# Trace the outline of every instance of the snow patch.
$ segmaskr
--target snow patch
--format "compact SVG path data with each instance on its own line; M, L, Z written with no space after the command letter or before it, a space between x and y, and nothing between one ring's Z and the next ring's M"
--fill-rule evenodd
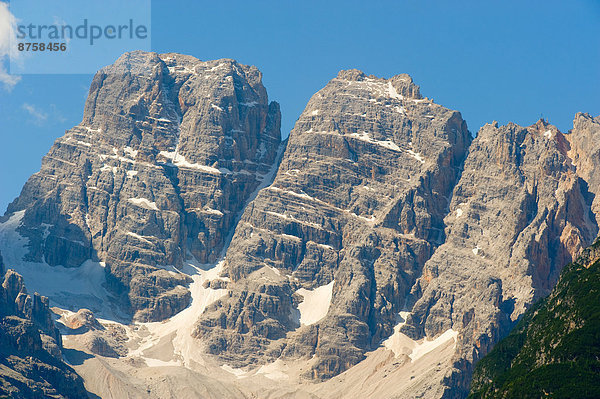
M406 323L406 319L411 312L403 311L399 313L400 322L394 328L394 333L386 340L383 343L385 347L393 352L396 358L403 354L408 356L413 362L449 342L452 341L456 344L458 332L450 328L433 340L426 338L416 341L404 334L400 332L400 328Z
M317 243L313 241L308 241L310 242L314 242L314 244L320 247L331 250L335 250L333 246L326 244Z
M129 202L137 206L150 210L154 210L158 211L159 210L155 202L151 202L151 201L145 198L129 198L128 201Z
M459 208L455 210L456 214L456 218L458 218L462 216L463 214L463 210Z
M220 298L227 293L227 289L215 289L203 287L204 282L218 278L224 264L224 259L211 268L211 265L199 265L192 259L185 264L182 271L193 279L189 289L191 293L192 301L190 306L169 319L162 322L136 323L135 326L144 327L148 330L149 334L143 338L138 348L129 353L128 357L142 357L148 363L160 365L175 365L191 368L194 363L205 364L201 355L202 351L198 340L192 337L194 322L206 307ZM172 334L175 335L172 341L176 360L165 364L159 360L150 358L144 352L153 347L163 338Z
M124 152L132 158L136 158L138 151L133 149L133 148L129 146L125 146L127 147L124 147Z
M201 170L210 173L221 174L223 170L224 172L228 172L228 170L224 168L220 169L214 168L209 166L203 165L196 163L191 163L186 160L184 156L175 151L170 152L168 151L160 151L159 154L171 161L172 164L178 167L183 167L193 169Z
M394 333L386 340L383 343L386 348L394 352L396 357L403 353L410 353L414 345L414 341L405 335L400 332L400 328L406 323L406 319L410 312L406 311L401 311L398 315L399 320L398 324L394 328Z
M119 170L118 167L111 167L110 165L104 164L100 170L101 171L108 171L114 173L112 174L116 174L118 171Z
M411 150L407 150L407 151L411 156L419 161L419 162L424 163L425 163L425 161L423 157L422 157L420 153L417 153Z
M223 212L220 211L215 209L209 208L208 207L203 209L203 212L206 213L223 216Z
M261 159L266 155L267 149L264 141L261 141L261 142L257 150L257 154L259 159Z
M393 141L389 140L381 141L383 140L374 140L365 132L361 133L354 133L350 134L351 136L363 141L364 141L378 145L382 146L391 150L398 151L402 151L402 149L396 144Z
M283 234L278 234L282 237L290 240L297 241L301 241L303 240L299 237L292 235L281 233Z
M278 381L279 380L285 380L289 379L289 375L284 372L288 369L286 365L279 359L274 362L266 365L261 366L255 374L257 375L261 374L270 379Z
M234 368L226 364L223 364L220 368L234 375L238 378L242 378L245 376L246 372L243 370L238 368Z
M311 325L323 319L327 314L331 303L334 280L332 280L329 284L318 287L312 290L308 290L304 288L297 289L296 293L303 296L303 301L297 305L300 313L299 321L301 325Z
M169 72L172 73L182 73L193 74L196 72L186 66L180 65L175 65L177 66L172 66L168 67Z
M432 340L428 340L426 337L421 343L417 344L414 348L412 352L409 356L413 362L415 361L428 353L441 346L448 342L452 341L456 344L458 333L459 332L452 329L447 329L443 334Z
M270 187L268 187L268 190L278 192L284 193L295 197L305 199L310 201L319 202L323 202L303 192L298 193L294 191L281 189L281 188L273 186Z
M136 234L138 233L131 232L127 232L127 235L131 236L139 240L149 244L152 244L152 242L147 239L143 236Z
M43 262L31 262L23 260L28 251L29 239L20 235L17 231L25 214L25 210L14 213L10 218L0 225L0 249L6 266L17 271L24 279L28 292L37 292L50 298L51 306L57 306L75 311L84 307L90 309L96 314L111 318L124 319L123 315L118 313L111 295L104 288L106 282L104 267L102 263L87 260L78 267L74 268L66 268L62 266L51 266Z
M103 131L100 128L96 129L94 129L90 127L82 125L79 126L83 128L88 131L86 132L93 133L100 133Z
M396 89L393 86L391 82L388 82L388 84L387 93L390 98L401 99L405 98L404 97L398 93Z

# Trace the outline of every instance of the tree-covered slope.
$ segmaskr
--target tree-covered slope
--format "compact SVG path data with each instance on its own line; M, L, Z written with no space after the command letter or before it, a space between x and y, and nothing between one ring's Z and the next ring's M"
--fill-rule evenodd
M509 335L495 346L493 350L477 364L473 377L470 398L600 398L600 241L596 241L576 262L565 267L557 285L550 295L529 310Z

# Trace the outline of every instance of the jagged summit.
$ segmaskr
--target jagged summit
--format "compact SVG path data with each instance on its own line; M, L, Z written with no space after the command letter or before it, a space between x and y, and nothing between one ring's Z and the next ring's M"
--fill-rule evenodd
M342 72L311 98L293 130L273 184L261 191L243 214L226 257L223 274L231 279L230 293L209 307L199 319L195 335L208 351L233 368L280 360L308 362L302 377L319 380L329 379L363 360L366 352L375 348L391 334L407 295L422 266L443 239L443 217L448 197L460 171L471 137L460 113L420 98L417 88L405 74L389 79L369 77L356 69Z
M577 113L574 119L573 128L565 137L568 141L569 147L568 155L577 169L577 173L587 182L589 191L594 195L593 199L592 210L596 216L597 223L600 225L600 115L594 117L586 113Z
M262 77L261 73L257 67L242 64L233 59L226 58L214 60L208 60L204 61L193 56L174 52L164 53L149 52L140 50L135 50L123 54L112 64L102 68L98 73L112 74L110 73L121 74L128 73L149 76L153 74L156 67L160 60L164 61L171 70L180 72L199 73L203 72L202 67L207 66L211 67L229 65L239 68ZM196 67L199 66L198 71L194 71L190 68L186 71L186 67Z
M409 99L422 99L419 88L413 81L410 75L406 74L399 74L392 77L390 79L380 78L373 75L367 75L363 72L357 69L350 69L348 70L340 70L336 78L342 80L349 82L361 82L366 84L370 84L372 88L376 90L377 85L383 85L388 84L390 85L379 94L385 95L387 90L387 95L393 98L401 98L405 97Z
M269 101L258 70L231 60L201 61L189 56L136 51L122 55L113 65L103 68L93 77L82 121L57 140L43 160L41 170L29 179L18 198L8 206L8 213L24 238L29 241L26 260L50 266L80 267L86 261L102 263L112 295L121 296L120 305L143 320L161 320L174 314L189 305L188 276L178 271L191 256L202 264L216 260L246 199L257 187L273 163L281 140L279 105ZM78 304L99 311L98 302Z

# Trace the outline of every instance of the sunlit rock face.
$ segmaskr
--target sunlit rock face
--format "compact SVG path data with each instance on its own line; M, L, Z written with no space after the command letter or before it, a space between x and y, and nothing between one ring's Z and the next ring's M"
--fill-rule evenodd
M598 228L590 208L591 203L586 183L578 175L568 155L568 143L564 135L555 127L542 120L531 126L523 127L511 123L505 126L490 123L482 128L470 148L460 180L454 189L446 219L446 240L425 265L423 274L413 289L417 299L403 331L412 336L435 336L450 328L460 331L453 373L449 376L448 391L466 395L472 363L488 352L534 301L548 294L556 282L562 267L576 257L597 236Z
M312 366L304 373L307 378L327 379L349 368L364 358L364 354L392 333L399 312L406 305L405 300L426 262L445 238L444 221L453 187L456 183L471 137L459 112L447 109L421 96L418 88L407 74L385 79L369 76L357 70L343 71L312 97L291 134L275 180L246 208L227 253L224 274L232 280L230 294L210 307L199 320L196 335L210 351L236 367L282 358L311 358ZM317 309L302 309L315 296L321 299L312 302ZM331 293L323 291L329 285Z
M121 303L139 320L163 320L189 305L190 295L186 287L190 279L176 271L185 259L192 256L201 264L215 260L223 247L226 237L245 201L274 161L280 141L280 114L278 104L269 102L257 68L226 59L206 62L184 55L137 52L124 54L114 64L100 70L92 81L82 122L56 141L43 160L41 169L28 180L20 196L8 207L8 215L25 210L19 233L30 240L27 260L68 267L78 267L88 259L105 262L108 282L115 293L123 295Z
M91 358L76 367L100 397L123 393L145 396L151 384L153 394L226 397L282 397L295 391L300 397L423 397L465 397L474 363L489 351L534 301L551 292L561 269L598 235L598 118L579 113L569 135L542 120L531 126L487 124L473 138L459 112L450 110L421 95L419 88L406 73L385 80L356 70L342 71L311 98L286 142L281 143L279 106L268 101L259 70L230 60L202 61L185 55L132 52L97 73L92 83L82 122L57 140L0 222L0 249L29 284L58 304L65 341ZM3 287L20 309L30 309L43 329L54 332L44 297L20 295L21 280L10 272Z

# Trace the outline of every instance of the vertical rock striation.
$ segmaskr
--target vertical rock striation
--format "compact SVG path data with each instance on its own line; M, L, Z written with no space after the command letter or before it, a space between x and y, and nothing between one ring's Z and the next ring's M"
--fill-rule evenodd
M573 128L566 137L570 145L569 157L571 157L579 175L587 182L590 193L593 195L592 210L597 217L597 221L600 225L600 120L600 116L593 117L585 113L577 113L574 119Z
M413 337L434 337L449 329L459 331L454 368L445 382L447 397L460 397L466 395L473 363L490 350L534 301L548 294L553 287L563 266L574 259L597 235L598 227L591 212L587 185L577 174L567 154L568 143L564 135L555 127L540 120L536 124L526 128L511 123L505 126L485 125L471 145L461 178L454 190L446 223L446 241L426 263L422 275L411 291L417 300L402 332Z
M473 364L504 336L531 304L551 291L563 265L573 260L598 234L600 182L598 178L600 118L578 113L570 135L541 120L532 126L487 124L473 140L460 114L421 96L419 88L406 73L384 80L356 70L343 71L312 97L292 131L282 158L279 105L268 101L259 70L228 59L204 62L185 55L131 52L97 73L92 82L82 121L57 140L0 222L0 248L11 248L10 260L26 262L27 278L65 276L72 270L105 273L107 283L137 321L165 320L190 304L189 276L181 271L187 259L211 265L226 251L224 262L194 281L194 299L202 306L188 308L185 315L205 309L192 328L196 342L222 366L217 373L244 375L253 392L255 380L294 373L290 385L307 378L323 383L291 387L304 394L348 396L339 383L347 377L361 395L437 398L466 396ZM13 351L44 351L49 357L60 353L60 339L43 296L26 294L21 276L11 271L3 273L0 303L2 341ZM81 310L66 323L89 329L87 347L94 354L131 359L122 342L143 330L128 329L114 351L89 310ZM156 329L139 339L144 342L175 342L172 329L168 341ZM91 280L70 302L93 293L97 279ZM398 386L387 383L388 374L400 381ZM65 295L53 280L53 294ZM278 361L262 369L249 368ZM278 167L272 185L270 172Z

